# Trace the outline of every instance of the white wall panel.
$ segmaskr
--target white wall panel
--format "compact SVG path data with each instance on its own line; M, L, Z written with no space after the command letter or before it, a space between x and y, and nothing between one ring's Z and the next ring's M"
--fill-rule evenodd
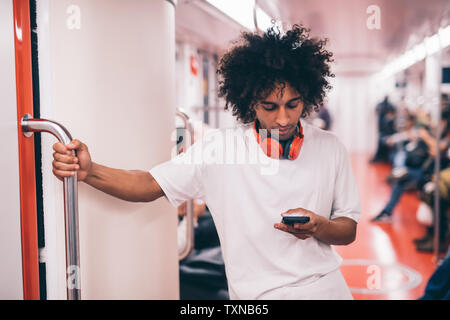
M169 139L174 128L175 106L175 67L174 6L168 1L77 0L48 0L38 2L39 55L41 84L41 117L56 120L66 126L73 136L88 145L93 161L113 168L146 170L163 161L168 160L174 142ZM123 201L98 191L83 183L79 183L79 200L82 298L88 299L178 299L178 256L176 228L176 210L163 198L153 203L139 204ZM48 264L48 290L50 299L64 298L64 244L62 183L51 174L52 148L54 138L43 135L44 202Z

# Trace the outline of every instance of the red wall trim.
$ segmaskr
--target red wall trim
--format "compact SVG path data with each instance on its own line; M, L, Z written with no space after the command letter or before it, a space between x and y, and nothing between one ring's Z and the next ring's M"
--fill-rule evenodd
M21 216L22 242L22 259L24 299L29 300L40 299L39 284L39 266L38 253L37 220L35 176L34 138L25 138L22 132L20 123L24 114L28 113L33 115L33 100L32 77L30 21L30 9L28 0L13 0L14 18L15 56L17 100L17 113L19 157L20 198Z

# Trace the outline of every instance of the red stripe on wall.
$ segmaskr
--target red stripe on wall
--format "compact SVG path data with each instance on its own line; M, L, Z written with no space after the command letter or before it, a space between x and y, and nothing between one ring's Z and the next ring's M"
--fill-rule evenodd
M39 266L38 253L37 220L35 176L34 141L33 137L25 138L22 132L20 124L24 114L28 113L32 115L33 111L32 69L31 54L30 17L29 0L13 0L14 18L15 56L16 77L18 133L20 194L22 242L22 258L23 280L24 299L29 300L35 300L40 299L39 286Z

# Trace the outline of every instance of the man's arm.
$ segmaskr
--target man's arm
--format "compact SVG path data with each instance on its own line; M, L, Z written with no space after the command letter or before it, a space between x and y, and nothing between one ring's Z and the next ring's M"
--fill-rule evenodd
M353 243L356 237L357 223L353 220L349 218L345 217L339 217L332 219L328 219L324 218L314 235L317 239L325 243L332 245L347 245Z
M158 183L149 172L137 170L126 170L110 168L93 162L91 169L84 182L97 189L120 199L133 202L151 202L165 195Z
M426 129L422 128L421 128L419 132L420 132L420 136L422 139L427 145L429 149L429 152L432 157L435 157L437 153L437 141ZM448 141L443 139L439 141L439 151L442 152L448 147Z
M155 200L164 195L164 193L157 182L149 172L137 170L124 170L111 168L92 162L87 146L78 140L74 140L66 146L59 142L54 144L53 148L54 150L53 172L56 177L61 180L65 177L73 176L76 170L78 180L86 183L99 190L121 199L134 202L147 202ZM77 157L72 156L72 150L77 150Z

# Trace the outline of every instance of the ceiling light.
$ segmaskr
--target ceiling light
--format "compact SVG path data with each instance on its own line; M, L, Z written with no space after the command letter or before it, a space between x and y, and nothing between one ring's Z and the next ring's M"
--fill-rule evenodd
M254 31L255 29L254 20L253 18L254 14L253 12L255 4L255 0L204 0L231 18L249 30Z

